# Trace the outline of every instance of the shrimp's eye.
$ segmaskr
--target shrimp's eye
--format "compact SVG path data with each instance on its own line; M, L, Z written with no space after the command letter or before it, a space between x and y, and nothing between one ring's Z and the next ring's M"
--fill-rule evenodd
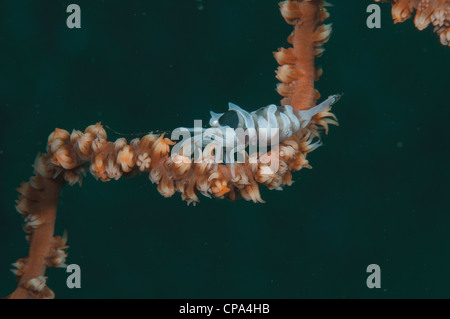
M223 126L228 126L234 129L238 128L239 126L239 121L240 123L239 117L236 111L232 110L230 110L226 112L218 119L220 125Z

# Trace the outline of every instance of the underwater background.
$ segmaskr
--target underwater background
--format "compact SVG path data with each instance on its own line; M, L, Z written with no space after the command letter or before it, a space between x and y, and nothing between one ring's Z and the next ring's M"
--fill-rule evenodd
M65 269L49 268L47 282L58 298L449 298L450 267L449 130L449 48L441 45L431 28L418 32L411 20L394 26L388 4L382 4L382 29L368 29L366 8L372 1L334 1L327 23L333 23L333 33L323 56L315 62L323 67L324 75L316 85L323 97L339 92L345 95L333 108L341 127L332 127L322 146L307 157L314 169L293 173L296 183L280 192L260 187L265 204L202 198L196 206L187 206L178 193L169 199L163 198L145 175L104 183L87 174L82 186L64 187L58 213L55 235L68 231L68 263L81 265L81 289L68 289ZM45 151L47 136L56 128L83 130L98 121L109 126L108 137L113 140L125 134L170 130L180 126L193 126L193 119L209 120L209 111L223 112L230 101L250 111L279 101L274 70L278 67L271 53L288 44L286 39L292 29L279 14L277 1L210 0L146 1L47 1L4 0L0 2L0 240L0 297L11 293L17 286L9 265L29 253L20 215L14 209L17 185L31 177L35 154ZM73 2L81 6L81 29L66 28L66 7ZM381 289L366 288L366 267L373 263L381 266Z

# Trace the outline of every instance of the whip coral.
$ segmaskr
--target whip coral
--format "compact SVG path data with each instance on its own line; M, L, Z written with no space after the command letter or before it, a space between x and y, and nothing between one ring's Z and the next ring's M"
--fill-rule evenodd
M392 15L395 23L401 23L412 17L415 11L414 23L417 29L423 30L429 26L430 24L434 26L434 31L438 34L441 44L446 46L450 46L450 0L376 0L374 1L392 2Z
M170 197L177 193L189 204L198 203L200 194L207 197L235 199L240 197L252 202L264 202L259 191L259 184L265 185L270 189L280 189L284 186L292 184L292 172L311 167L306 156L320 145L320 129L328 131L328 124L337 124L336 118L330 111L331 106L311 116L307 123L266 154L261 155L266 161L252 162L246 157L245 162L232 165L214 162L214 148L206 146L203 152L203 161L199 164L181 152L172 157L171 150L176 143L163 134L151 134L129 141L121 137L115 141L109 141L105 130L100 123L87 127L84 131L56 129L48 138L47 153L38 155L34 167L35 176L18 188L20 194L16 207L26 220L25 232L29 233L30 250L28 258L22 258L13 264L16 277L19 282L17 289L8 297L15 298L51 298L55 295L46 285L45 271L47 267L65 267L66 237L53 236L60 190L66 183L70 185L81 184L87 166L94 177L104 182L145 172L163 197ZM323 72L314 65L314 59L323 53L322 44L328 40L331 32L331 25L320 25L328 16L325 2L320 0L295 0L280 3L282 17L295 28L288 40L294 47L280 50L274 55L280 66L277 71L277 77L282 83L278 85L278 92L283 96L282 105L288 105L297 110L308 110L314 107L320 95L314 88L314 83ZM279 160L278 170L274 170L270 165L271 154Z

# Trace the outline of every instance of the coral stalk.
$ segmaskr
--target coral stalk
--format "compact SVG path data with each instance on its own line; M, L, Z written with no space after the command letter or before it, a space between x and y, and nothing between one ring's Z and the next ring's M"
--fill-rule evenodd
M27 237L30 243L29 257L20 259L12 266L17 267L13 271L19 281L17 289L10 296L10 298L19 298L23 299L34 298L53 298L54 294L46 285L46 277L44 277L47 266L53 266L60 267L64 266L65 256L65 241L58 237L53 237L55 223L60 191L64 183L62 178L54 178L46 168L44 163L45 157L38 155L35 165L35 171L36 175L31 178L29 182L23 184L18 189L20 194L16 208L25 218L25 232L30 233Z
M279 4L281 13L287 23L294 26L294 31L288 38L288 42L294 46L288 49L280 48L274 55L280 66L277 70L277 79L281 81L277 88L278 93L284 97L281 102L282 105L290 105L294 108L301 110L311 109L316 103L320 95L314 88L314 82L318 80L322 74L322 70L315 67L315 58L321 56L324 50L321 45L328 41L331 33L331 25L320 25L329 15L324 7L328 4L320 0L297 0L295 1L284 1Z
M394 23L401 23L412 17L415 11L414 24L418 30L425 30L430 24L434 26L434 31L438 34L441 44L445 46L450 46L450 0L374 0L377 2L383 1L384 2L392 2L392 16L394 20Z

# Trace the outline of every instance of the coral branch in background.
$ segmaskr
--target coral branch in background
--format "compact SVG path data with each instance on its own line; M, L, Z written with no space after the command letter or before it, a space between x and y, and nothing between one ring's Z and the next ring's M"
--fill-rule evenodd
M139 173L146 173L164 197L172 197L177 191L188 204L198 202L200 193L207 197L235 199L239 197L256 202L263 202L259 190L259 184L265 185L270 189L277 189L292 184L292 172L305 168L310 168L306 155L320 145L319 129L324 129L327 134L329 124L338 124L329 107L313 116L308 123L266 154L260 156L260 161L251 161L246 157L245 162L231 165L220 164L215 161L215 148L205 146L201 163L195 163L191 157L184 156L182 152L174 156L170 154L173 142L164 135L149 134L140 139L134 139L129 143L124 137L112 142L107 140L107 135L101 124L90 125L84 132L75 130L71 132L57 128L49 137L46 154L38 155L34 166L35 176L18 188L20 194L17 209L25 218L25 229L30 245L29 257L19 259L14 265L14 272L19 282L17 288L9 297L14 298L51 298L55 295L46 285L45 271L48 266L65 267L66 237L53 236L60 190L66 183L73 185L81 182L88 163L90 172L95 178L105 181L133 176ZM327 41L331 30L330 26L318 26L329 16L322 7L325 3L319 0L287 1L280 4L282 13L287 22L294 25L294 33L288 38L293 48L280 50L275 56L280 65L276 76L284 83L278 86L279 93L285 97L282 102L301 110L313 107L320 95L314 90L314 81L319 78L321 71L315 68L314 59L322 53L321 44ZM278 170L273 172L270 163L272 153L278 161Z
M395 23L401 23L412 17L415 11L414 23L417 29L422 30L426 29L431 23L434 27L434 31L438 34L441 44L446 46L450 46L450 0L374 0L377 2L392 2L392 15Z
M321 46L328 41L331 33L331 24L327 25L320 25L329 15L325 8L328 4L321 0L293 0L279 3L281 13L287 23L295 26L292 33L288 38L288 42L294 46L288 49L282 48L273 54L280 65L277 70L277 79L281 82L277 87L278 93L284 97L281 102L282 105L290 105L294 108L301 110L309 109L316 105L317 100L320 98L320 94L314 88L314 81L318 80L322 74L322 70L315 67L315 58L321 56L324 50Z
M65 263L66 253L64 252L66 239L58 236L53 237L54 232L54 228L60 191L65 182L61 176L56 177L52 174L55 173L48 168L47 162L50 156L44 156L38 155L34 166L35 174L28 182L24 183L16 190L20 193L16 208L25 220L25 225L24 230L28 234L26 237L30 244L29 258L22 258L12 265L16 268L12 270L19 282L17 288L9 297L22 299L35 298L40 298L44 299L53 298L54 294L46 285L45 271L48 266L59 267L64 267Z

